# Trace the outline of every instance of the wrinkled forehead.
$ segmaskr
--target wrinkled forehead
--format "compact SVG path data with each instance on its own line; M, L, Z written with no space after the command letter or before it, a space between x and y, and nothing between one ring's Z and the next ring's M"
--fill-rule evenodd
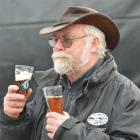
M67 27L54 33L53 35L58 36L65 35L63 34L67 35L71 34L72 35L83 35L84 32L85 34L85 29L86 25L82 24L74 24L72 25Z

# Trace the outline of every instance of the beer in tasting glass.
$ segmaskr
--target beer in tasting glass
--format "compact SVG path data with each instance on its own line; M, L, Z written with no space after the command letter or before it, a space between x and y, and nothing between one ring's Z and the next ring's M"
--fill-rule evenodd
M16 92L22 94L25 96L29 95L28 94L29 85L29 81L30 81L32 77L33 71L34 68L32 66L22 65L15 65L15 78L16 84L19 88L20 89Z
M63 114L63 101L62 90L62 86L60 85L55 85L57 86L45 87L44 90L44 94L48 108L49 108L49 111L53 112L57 112L61 114Z

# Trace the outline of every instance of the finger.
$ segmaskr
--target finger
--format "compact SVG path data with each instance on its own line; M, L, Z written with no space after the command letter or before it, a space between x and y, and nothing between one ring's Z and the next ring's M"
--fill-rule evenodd
M30 87L28 90L28 94L31 94L32 93L32 89Z
M67 112L63 112L63 114L62 114L55 112L48 112L46 115L47 118L51 118L57 120L65 120L71 117L69 115Z
M58 121L56 119L52 118L48 118L46 121L47 125L53 126L57 125Z
M19 90L19 87L15 85L11 85L9 86L8 87L8 93L17 93L15 92Z
M4 104L4 106L7 106L11 108L23 108L24 107L26 102L24 101L5 101Z
M6 114L10 114L10 117L12 115L13 116L19 114L23 111L23 108L13 108L5 107L6 113Z
M70 117L70 115L66 112L63 111L63 115L67 117Z
M53 131L54 133L54 128L50 125L46 125L46 129L47 131L52 133Z
M47 125L54 127L53 128L53 132L57 131L55 130L66 120L60 119L62 120L51 119L53 118L48 118L47 121Z
M24 95L20 94L15 94L17 93L8 94L7 92L7 94L4 98L4 100L9 101L24 101L25 99Z
M53 139L54 135L53 133L49 133L47 134L49 138Z
M57 120L61 119L63 115L59 113L55 112L48 112L46 115L47 118L57 119Z

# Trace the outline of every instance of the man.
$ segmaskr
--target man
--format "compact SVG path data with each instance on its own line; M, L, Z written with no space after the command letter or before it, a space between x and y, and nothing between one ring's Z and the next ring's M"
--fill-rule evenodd
M40 34L50 34L49 43L53 50L52 58L54 62L54 68L43 72L36 72L34 76L39 86L36 95L31 103L26 104L27 100L24 96L16 93L18 87L14 85L9 85L7 94L4 98L3 110L1 110L0 123L0 139L7 140L47 140L51 139L62 140L134 140L140 140L140 91L130 80L123 76L117 71L117 67L113 57L110 52L112 50L116 47L119 41L119 32L116 26L110 18L92 9L76 6L78 7L69 7L57 24L51 27L47 27L40 30ZM48 108L44 99L42 89L45 87L57 86L58 85L62 85L63 89L64 105L63 103L64 112L61 114L54 112L48 112ZM32 92L30 88L29 94Z

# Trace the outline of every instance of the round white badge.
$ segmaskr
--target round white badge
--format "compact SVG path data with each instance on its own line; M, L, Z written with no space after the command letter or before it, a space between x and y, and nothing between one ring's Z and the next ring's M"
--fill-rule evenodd
M97 126L103 125L107 123L108 121L108 116L106 114L102 113L94 113L90 115L87 120L89 124L91 124Z

